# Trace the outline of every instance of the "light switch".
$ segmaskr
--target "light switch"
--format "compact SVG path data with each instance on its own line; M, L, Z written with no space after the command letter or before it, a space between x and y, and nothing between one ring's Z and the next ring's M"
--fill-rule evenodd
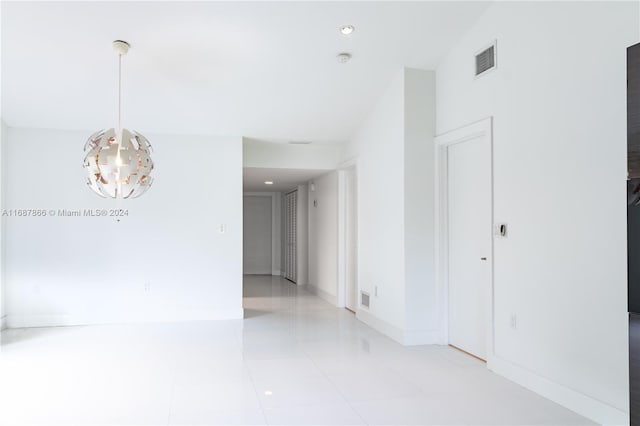
M508 234L507 231L507 224L504 223L494 224L494 236L502 238L506 238Z

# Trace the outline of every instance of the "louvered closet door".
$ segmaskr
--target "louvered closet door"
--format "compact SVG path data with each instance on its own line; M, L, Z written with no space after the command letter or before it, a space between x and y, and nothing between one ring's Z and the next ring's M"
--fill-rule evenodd
M285 263L285 278L296 283L297 275L297 207L297 191L293 191L285 195Z

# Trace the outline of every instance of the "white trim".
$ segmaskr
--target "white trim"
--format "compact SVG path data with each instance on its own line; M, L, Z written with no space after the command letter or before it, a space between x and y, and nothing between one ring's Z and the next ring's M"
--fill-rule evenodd
M336 306L342 308L346 307L347 294L347 268L346 263L348 242L346 228L348 209L346 183L346 173L351 172L355 174L356 182L358 186L359 180L357 175L358 169L358 163L357 158L353 158L340 164L337 169L338 175L338 277L337 286L338 302ZM356 293L358 300L360 294L359 277L359 273L356 271ZM359 271L359 256L356 259L356 270ZM356 304L356 313L360 305L359 299ZM356 185L356 194L359 193Z
M337 296L331 294L317 287L310 284L300 286L307 290L308 292L318 296L334 306L337 306L337 302L338 300Z
M487 137L490 146L491 170L491 208L490 219L493 227L493 155L492 118L490 117L459 128L435 137L435 227L436 231L435 248L436 283L438 306L438 327L439 331L438 344L449 344L448 321L448 255L447 168L447 148L452 145L480 137ZM490 289L487 298L489 306L487 322L487 362L494 356L494 321L493 294L494 290L493 275L494 266L493 247L493 238L491 238L490 260Z
M3 330L7 328L7 315L5 315L0 318L0 330Z
M347 242L346 233L346 216L347 212L346 205L346 185L345 170L337 170L338 185L337 198L337 205L338 221L337 226L338 230L337 241L337 301L336 306L343 309L346 305L346 254L346 246Z
M430 345L439 344L439 330L405 330L404 335L403 344L407 346L424 345Z
M356 314L356 318L364 323L368 325L372 328L382 333L399 343L404 345L404 335L403 330L373 315L368 311L364 309L360 309Z
M159 323L193 321L226 320L236 320L244 318L244 308L233 309L218 310L190 311L186 313L179 313L167 315L166 313L158 314L147 314L141 313L137 315L126 315L104 316L55 314L35 315L8 315L6 321L8 328L48 327L63 326L139 323Z
M336 169L341 170L348 169L353 167L357 167L358 160L356 156L352 158L344 161L339 164Z
M281 235L283 258L281 262L283 275L286 279L300 286L301 284L298 279L298 238L299 224L297 223L298 217L298 188L296 185L296 189L283 193L282 206L282 217L281 222L283 225ZM295 249L291 251L290 242L290 237L296 240ZM296 226L292 230L291 227L294 222ZM296 220L291 220L293 218Z
M500 375L521 385L579 414L589 418L600 424L616 425L629 424L629 413L623 411L575 390L548 379L495 355L488 363L489 369Z
M377 317L365 308L357 311L356 318L369 326L394 340L402 345L409 346L433 344L437 344L438 336L438 330L404 330L393 325Z

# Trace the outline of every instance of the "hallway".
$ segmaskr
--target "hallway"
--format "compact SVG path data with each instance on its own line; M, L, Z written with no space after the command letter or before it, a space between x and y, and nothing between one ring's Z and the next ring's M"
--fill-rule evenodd
M2 333L3 345L0 361L0 424L407 424L593 424L586 419L488 371L482 363L451 348L437 346L403 347L358 321L349 311L332 307L328 303L283 279L269 276L246 276L244 282L245 320L21 329L6 330Z

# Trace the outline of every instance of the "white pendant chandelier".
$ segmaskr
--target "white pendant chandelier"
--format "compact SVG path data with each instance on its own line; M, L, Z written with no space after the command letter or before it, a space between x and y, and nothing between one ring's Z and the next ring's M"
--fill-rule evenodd
M135 198L143 194L151 185L154 179L149 175L153 169L153 163L150 156L152 148L148 140L139 133L121 128L121 68L122 58L128 51L129 45L126 41L117 40L113 42L113 47L118 56L118 120L117 127L99 131L90 136L84 147L86 154L84 161L84 167L88 173L87 185L100 196L107 198Z

